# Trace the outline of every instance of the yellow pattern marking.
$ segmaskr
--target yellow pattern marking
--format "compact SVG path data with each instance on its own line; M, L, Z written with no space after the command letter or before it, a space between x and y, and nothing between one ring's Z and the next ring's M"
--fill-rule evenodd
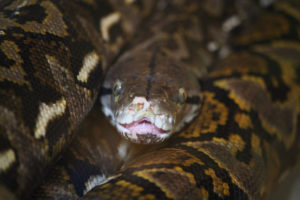
M211 177L213 181L214 188L214 192L220 196L222 198L226 197L224 196L229 196L230 192L229 194L229 185L221 180L220 178L216 176L215 171L212 169L207 169L206 171L205 169L205 174Z
M139 196L140 194L143 190L143 188L136 185L131 184L131 183L124 180L121 180L119 181L115 184L120 186L120 187L125 189L126 187L126 190L129 190L132 196L135 197Z
M246 102L245 102L238 96L234 93L232 92L230 92L229 96L233 101L234 99L234 102L238 105L240 109L247 111L250 111L251 108L250 105L246 104Z
M281 40L283 41L277 41L273 42L269 45L266 47L262 45L256 45L254 49L256 51L260 53L262 53L270 57L278 62L282 67L281 66L282 73L282 77L286 83L290 84L294 84L293 80L297 79L297 74L295 71L295 65L299 65L300 62L298 58L299 58L300 54L300 45L297 43L285 40Z
M238 44L250 44L253 42L261 41L266 39L279 37L289 32L290 26L290 24L287 18L282 17L282 15L275 13L277 14L271 13L267 13L259 16L259 17L255 22L251 28L249 28L240 35L236 37L235 37L234 41Z
M136 199L144 200L142 199L153 200L155 199L154 195L150 194L141 195L141 193L144 189L141 187L133 184L124 180L121 180L117 182L116 185L120 187L117 191L118 196L122 196L122 199L127 199L130 197L139 197ZM108 193L108 197L110 197L113 195L109 194ZM110 193L111 193L110 189L109 192Z
M11 149L9 149L3 152L0 152L0 172L4 171L9 168L14 161L16 161L16 157L14 151Z
M145 159L145 157L137 162L136 162L130 166L136 168L149 165L156 164L180 164L185 166L189 166L195 163L199 164L200 165L204 165L204 162L202 161L198 158L194 156L183 150L174 148L168 148L166 149L162 149L158 152L154 152L148 156L151 156L151 159Z
M285 2L279 2L275 4L276 9L286 12L287 14L292 16L298 20L299 22L300 20L300 14L298 9L294 7L293 7L287 3Z
M237 124L238 124L240 128L245 129L253 128L253 125L250 117L249 116L249 115L242 113L236 113L235 116L235 120Z
M263 78L254 76L250 76L246 75L246 76L241 77L242 80L249 81L253 82L259 85L261 88L266 89L267 89L267 87L265 83Z
M196 184L195 178L194 178L193 174L185 171L181 168L179 167L175 167L172 169L165 168L153 169L147 169L135 172L133 174L143 178L157 185L165 194L168 198L175 199L182 199L178 196L187 192L189 192L185 189L190 187L178 187L178 183L176 183L176 181L180 181L183 185L187 185L190 184L191 186Z
M121 16L120 13L116 12L115 12L111 14L110 14L107 16L101 19L101 23L100 24L102 36L105 41L109 41L110 40L109 31L109 30L111 27L112 26L119 21Z
M238 151L242 151L244 148L246 144L244 140L239 136L241 135L235 134L231 134L229 137L229 143L231 147L234 154Z
M127 4L131 4L135 2L135 0L125 0L126 5Z
M207 190L203 187L201 187L201 189L199 191L199 197L203 198L201 199L204 200L208 200L209 198L209 194Z
M63 15L51 1L44 1L40 3L42 4L41 5L45 10L45 12L47 15L43 21L42 23L38 23L35 21L29 21L24 24L13 24L10 26L17 26L22 28L27 32L34 32L43 34L48 33L50 33L58 36L63 37L68 35L67 30L66 32L67 27L63 19Z
M108 199L130 199L133 197L138 200L155 200L155 196L152 194L141 194L141 192L145 192L144 188L140 187L141 186L136 185L124 180L120 180L113 184L107 183L103 185L101 185L101 196L102 196ZM112 191L112 190L114 190L113 194Z
M43 1L39 4L44 8L46 16L42 22L43 23L38 23L38 22L34 20L26 21L26 23L19 23L15 20L11 18L1 18L4 22L5 23L1 23L1 29L4 30L10 27L17 27L21 28L26 32L33 32L43 34L50 33L60 37L63 37L68 35L67 30L66 32L67 27L64 21L63 16L63 15L51 1ZM5 7L8 9L10 6L10 9L16 9L16 6L22 6L18 8L20 8L25 5L23 2L22 5L16 5L13 2L9 7ZM26 1L26 7L30 5L34 5L38 2L30 1ZM17 15L21 13L18 11L15 11L16 16ZM17 4L21 1L15 1Z
M260 138L254 133L252 133L251 138L251 144L253 151L257 153L257 154L261 156L262 154L262 150L260 144Z
M231 152L234 156L237 152L238 151L242 151L244 148L246 144L242 138L238 135L236 134L232 134L229 136L229 140L224 140L226 139L214 137L213 140L213 141L218 143L222 145L225 145Z
M152 194L148 194L138 197L138 200L155 200L155 196Z
M94 68L95 70L95 68L99 62L100 59L99 58L98 54L94 51L93 51L89 53L84 57L83 64L83 66L82 66L80 71L78 75L77 74L77 79L82 82L87 83L89 76L89 75Z
M229 96L240 108L241 109L246 111L250 111L251 107L239 96L232 91L230 91ZM216 84L214 85L223 89L229 90L230 88L230 87L227 80L220 80L213 83Z
M249 195L249 191L245 188L247 188L245 184L246 184L238 173L232 173L232 168L228 168L230 167L225 163L221 161L220 160L219 158L214 155L213 154L211 151L206 148L203 148L203 146L204 142L194 141L190 142L185 142L184 144L193 148L200 152L204 153L216 162L220 168L226 169L229 173L230 177L232 178L232 182L242 189ZM246 169L239 169L244 171ZM216 141L213 142L216 143ZM207 142L210 143L212 142ZM227 145L226 147L228 147ZM222 147L222 144L221 145Z
M40 139L40 138L45 136L46 134L46 129L49 122L57 117L62 115L65 111L66 107L66 101L63 97L62 99L57 101L56 103L48 105L44 103L41 103L39 107L39 114L37 118L37 121L34 133L35 137L35 138Z
M240 74L248 74L252 72L255 73L263 74L267 74L268 73L266 60L258 56L245 52L240 52L242 53L233 54L224 59L221 63L216 70L212 71L209 75L210 77L230 75L236 72Z
M222 103L214 99L214 94L209 92L203 92L203 95L205 99L204 103L202 107L203 113L206 113L206 115L199 115L197 121L200 121L195 126L191 126L185 131L181 132L181 136L186 138L197 137L200 135L198 134L204 134L208 133L215 132L219 124L220 125L225 125L228 118L228 108Z
M24 78L26 74L22 67L23 60L19 54L20 50L17 45L17 44L12 41L4 40L0 45L0 47L3 52L7 58L13 60L15 63L8 68L0 66L0 81L7 80L11 81L20 85L21 85L25 84L30 85Z

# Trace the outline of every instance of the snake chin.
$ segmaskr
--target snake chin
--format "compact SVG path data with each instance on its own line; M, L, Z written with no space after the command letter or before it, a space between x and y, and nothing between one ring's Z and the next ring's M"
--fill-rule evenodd
M148 134L146 133L153 134L164 134L168 132L168 130L164 130L164 129L158 127L147 118L145 117L144 117L137 121L134 121L128 124L124 123L125 124L119 124L122 126L126 129L130 131L131 133L142 134Z
M173 131L175 120L173 116L168 112L164 111L158 104L148 100L144 97L135 97L130 103L125 106L120 107L113 115L114 123L120 133L132 142L145 144L150 143L156 143L161 142L165 139L169 137Z
M134 97L132 101L128 104L122 104L119 107L112 109L112 102L110 98L103 96L101 100L103 106L102 109L106 116L110 117L110 121L117 129L120 134L130 141L135 143L148 144L160 143L164 141L176 132L180 131L180 130L185 124L190 122L197 114L200 106L199 104L193 105L188 105L188 107L179 110L181 111L171 112L172 109L165 109L162 105L161 107L161 102L148 101L145 97Z
M167 129L160 128L154 123L158 120L153 121L146 117L143 117L139 119L140 120L129 122L131 123L117 123L117 128L122 134L124 136L131 141L137 143L141 143L146 144L162 142L163 141L171 135L171 130ZM160 126L164 127L166 126L163 126L161 121Z
M122 125L118 124L117 127L118 131L126 138L132 142L134 143L145 144L151 144L163 142L166 139L171 135L171 132L159 133L147 132L143 130L142 132L132 131L129 130L125 128ZM140 125L143 126L145 125Z

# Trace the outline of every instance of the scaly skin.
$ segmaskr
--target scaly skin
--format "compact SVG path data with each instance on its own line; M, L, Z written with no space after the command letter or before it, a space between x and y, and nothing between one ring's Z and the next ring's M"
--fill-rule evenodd
M0 91L0 135L1 139L0 158L0 197L9 199L24 198L39 184L47 169L68 145L75 134L74 130L85 117L92 107L98 94L101 83L101 78L108 65L117 57L125 43L129 42L138 29L140 22L145 22L153 13L160 12L156 0L142 2L113 0L101 1L86 0L70 1L51 1L31 0L27 1L21 0L15 1L5 0L0 2Z
M74 135L74 130L85 117L92 107L101 85L101 78L108 64L116 57L124 43L129 41L140 20L147 16L147 11L151 4L145 7L142 14L137 5L127 5L111 1L100 2L92 1L45 1L32 0L28 1L1 1L0 24L0 108L0 138L1 142L0 159L0 198L25 198L40 182L48 166L70 142ZM104 19L111 13L119 13L120 17L108 24L101 21L102 27L98 28L100 19ZM121 12L130 13L125 16ZM126 24L127 29L123 28Z
M249 27L245 27L232 36L233 47L237 52L216 63L215 69L210 72L201 82L204 101L198 118L183 131L169 141L166 146L136 159L117 174L106 184L96 187L82 198L86 200L99 199L257 199L264 199L285 169L295 163L299 153L300 125L300 67L299 10L285 3L278 3L255 20Z
M118 197L122 199L178 198L185 199L226 198L230 197L256 199L262 197L285 168L293 163L295 158L294 154L298 152L299 114L298 64L299 18L292 8L287 8L287 14L281 15L276 20L288 19L282 22L283 26L274 25L269 33L263 31L264 26L252 26L252 32L240 33L233 42L234 49L244 51L219 62L220 67L210 73L203 82L205 100L199 117L186 129L175 137L164 147L138 158L108 183L87 194L85 199L102 198L112 199ZM0 197L8 199L26 198L40 182L46 170L66 146L74 135L74 130L85 117L91 108L100 88L102 73L115 58L125 43L130 41L141 21L146 22L156 11L155 1L142 4L128 1L120 2L116 0L108 1L4 1L0 2L1 9L0 18L1 71L0 76L0 135L1 139L0 160ZM113 26L104 26L108 16L113 17ZM250 101L254 94L259 94L261 101ZM190 60L194 65L197 60ZM77 182L70 182L73 187ZM267 24L273 24L271 19ZM93 161L85 160L87 164ZM70 169L74 163L70 162ZM290 23L294 25L285 26Z
M130 46L135 50L126 49L123 56L128 57L130 62L140 68L139 62L135 63L135 60L140 61L145 57L135 59L139 52L139 47L148 47L151 55L151 49L160 49L160 57L167 57L184 63L182 70L187 66L186 70L193 70L198 71L197 67L204 71L207 66L207 64L211 62L210 58L214 57L214 52L210 52L206 49L208 42L213 41L217 44L222 45L224 38L219 39L216 35L211 35L210 33L217 30L222 30L222 22L233 13L231 4L229 9L225 7L211 17L206 11L208 5L204 6L197 1L180 2L185 6L168 5L163 11L155 13L148 23L143 23L140 33ZM105 171L106 165L111 166L108 160L102 157L114 157L114 164L118 165L123 162L127 163L138 154L140 155L140 148L131 147L134 145L125 146L122 142L119 144L115 141L107 141L108 144L114 143L119 152L123 152L120 161L120 155L116 155L109 150L97 145L97 141L102 144L103 142L98 136L88 137L84 146L80 143L81 137L77 138L62 159L54 168L41 186L33 196L37 199L58 199L65 198L74 199L85 194L90 189L94 186L100 184L103 178L113 174L114 168ZM80 130L82 136L93 134L93 128L89 128ZM97 162L93 162L97 153L93 148L102 149L104 152L98 152L98 157ZM164 68L155 67L156 71L160 72ZM116 63L122 67L122 63L119 59ZM228 34L220 32L219 37ZM155 87L159 88L160 84L155 83ZM180 76L178 70L174 76ZM94 138L89 143L89 138ZM93 155L85 152L93 152ZM163 75L169 76L167 72ZM112 75L108 73L108 78ZM182 81L176 79L175 82ZM110 135L116 133L106 133ZM132 151L139 153L130 153ZM120 73L119 69L116 73ZM204 73L200 72L198 75Z

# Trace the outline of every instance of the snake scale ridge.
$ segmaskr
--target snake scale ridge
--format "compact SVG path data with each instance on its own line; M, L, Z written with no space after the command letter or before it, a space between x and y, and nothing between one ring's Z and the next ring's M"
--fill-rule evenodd
M31 198L34 190L36 199L121 199L263 199L286 169L296 163L299 159L300 115L300 27L299 2L278 2L263 11L225 37L226 42L217 38L214 34L222 24L219 20L230 16L237 11L232 9L233 1L222 4L225 8L219 12L214 12L219 9L213 5L213 10L207 8L209 3L194 1L145 1L115 0L107 1L79 0L75 1L2 0L0 18L0 199L18 199ZM148 37L149 32L154 33L162 27L169 33L175 33L162 36L162 41L178 41L164 50L162 55L174 55L173 49L185 47L186 51L177 51L176 57L193 69L198 65L211 66L206 74L198 78L201 89L201 105L198 116L192 122L159 146L154 147L127 160L119 156L118 150L132 144L124 142L118 135L105 134L112 128L107 125L100 125L93 136L80 135L74 138L77 128L90 111L99 94L102 78L106 69L129 49ZM227 42L233 52L221 59L216 59L216 54L226 52L226 48L216 52L207 51L206 46L221 46ZM172 16L183 17L184 25L178 29L169 26L169 15L172 24ZM111 177L97 186L92 180L98 180L102 173ZM201 22L203 16L209 23ZM74 137L71 147L67 148ZM61 157L59 163L53 164ZM205 43L210 40L216 43ZM54 165L54 172L50 169ZM148 28L154 25L154 29Z

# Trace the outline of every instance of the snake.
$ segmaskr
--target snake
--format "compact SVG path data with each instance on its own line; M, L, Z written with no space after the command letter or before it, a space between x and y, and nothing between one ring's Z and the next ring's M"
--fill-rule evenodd
M161 22L162 26L166 15L180 17L177 10L184 16L189 12L195 14L194 8L200 6L205 14L205 6L195 1L186 2L182 1L110 1L12 1L0 1L2 10L0 14L1 59L0 88L1 93L0 108L1 145L0 158L0 191L1 199L22 199L30 196L46 176L45 187L50 186L46 174L61 156L65 156L55 168L64 169L60 172L67 180L67 188L59 187L59 177L50 176L55 185L54 192L65 189L69 192L75 190L74 198L91 199L264 199L284 171L297 162L299 154L299 81L299 13L297 2L278 2L266 9L251 21L233 31L228 40L232 53L214 62L211 70L197 80L201 86L196 87L202 98L192 98L188 84L184 87L174 87L176 106L186 105L187 110L192 107L189 102L196 106L184 121L176 115L170 119L180 119L165 137L152 136L161 126L151 119L153 112L147 112L141 119L152 131L151 136L139 137L133 132L124 132L124 136L136 142L149 143L165 140L161 145L131 159L118 171L115 159L108 162L107 169L111 168L113 175L97 186L94 185L84 192L78 193L78 184L70 175L70 170L84 169L82 173L91 169L85 166L103 165L102 162L90 159L98 149L88 146L95 151L89 155L79 149L93 143L94 135L87 143L85 135L75 138L76 129L91 110L98 97L102 79L108 67L108 79L117 73L112 70L126 62L136 62L130 58L134 53L150 58L145 60L151 70L151 61L160 63L163 57L167 57L166 66L175 64L182 71L181 65L187 63L191 66L199 61L184 57L179 60L168 55L175 53L160 48L160 44L141 42L135 32L141 26ZM114 103L127 101L119 90L123 88L124 80L119 77L111 86L104 81L103 87L109 87L114 94ZM112 142L123 141L116 135L108 134L102 144L104 150L111 149L113 154L119 155ZM155 73L158 68L152 68L152 75L147 77L146 91L155 90L156 78ZM143 111L145 107L154 110L149 103L150 96L135 99ZM183 26L181 30L170 28L176 40L182 42L176 33L189 28ZM168 41L171 36L159 35L157 41ZM218 15L212 11L206 19L214 21ZM207 52L199 47L193 58L198 58L200 53ZM138 44L136 49L127 48L131 41ZM185 36L203 41L187 31ZM199 23L198 16L187 21ZM148 31L141 34L142 40L147 37ZM103 126L102 133L108 131L108 127ZM104 107L104 114L110 114L108 109ZM213 49L217 43L208 43ZM111 115L112 124L117 117ZM72 153L67 147L71 142ZM131 120L121 118L128 124ZM98 169L92 168L95 175ZM42 198L48 195L42 192ZM214 34L208 34L207 39ZM169 131L167 121L165 126Z
M119 59L116 65L110 67L103 84L104 88L112 88L110 95L102 95L101 98L104 113L111 118L112 122L122 134L133 142L146 143L160 142L171 136L171 135L193 119L197 113L200 103L200 90L198 82L195 76L186 69L187 67L171 59L159 52L159 48L163 48L162 42L154 40L149 44L140 44L144 47L137 47L133 50L126 53L123 57ZM133 59L130 55L134 55Z

